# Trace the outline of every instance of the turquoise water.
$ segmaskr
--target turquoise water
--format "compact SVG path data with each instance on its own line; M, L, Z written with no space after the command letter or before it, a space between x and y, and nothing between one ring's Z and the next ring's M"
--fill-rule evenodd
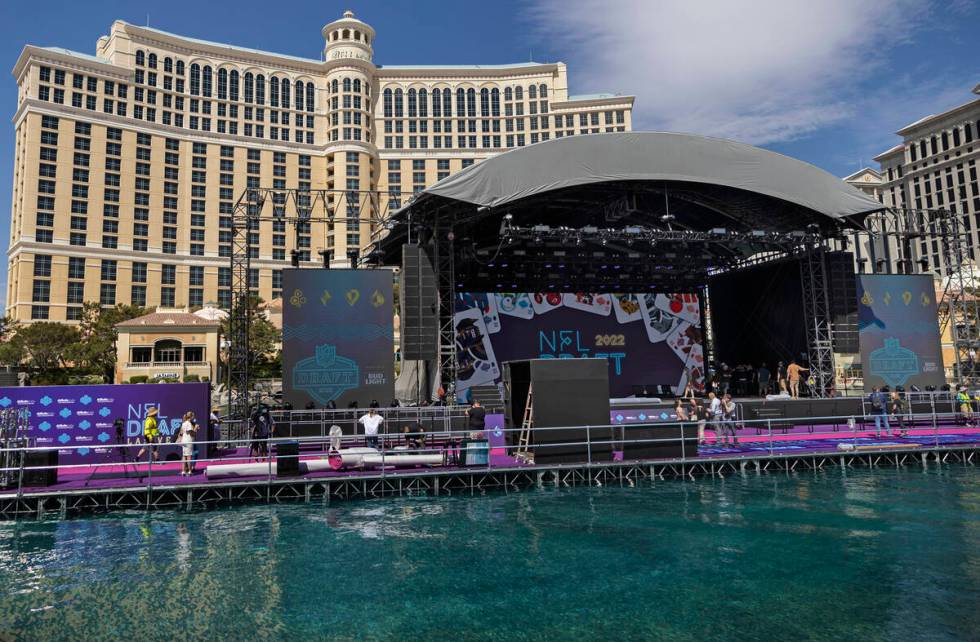
M980 469L958 467L928 470L906 469L659 482L638 487L546 489L471 497L399 499L332 505L255 506L200 513L120 514L72 521L0 523L0 635L33 639L418 639L422 640L621 639L977 639L980 626Z

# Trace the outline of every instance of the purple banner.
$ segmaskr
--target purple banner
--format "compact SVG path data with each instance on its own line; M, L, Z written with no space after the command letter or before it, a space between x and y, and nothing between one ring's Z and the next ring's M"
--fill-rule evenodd
M202 428L207 428L210 409L210 385L208 383L14 387L0 387L0 408L26 409L29 414L29 438L37 447L59 447L59 464L91 464L123 461L123 452L118 445L141 443L147 408L158 408L158 426L164 442L169 442L172 434L180 427L183 414L188 411L194 412ZM177 455L177 445L161 450L160 457L165 460L171 454ZM117 433L114 423L118 419L124 421L121 434ZM127 449L126 457L131 461L137 449ZM207 431L201 430L199 438L203 440Z

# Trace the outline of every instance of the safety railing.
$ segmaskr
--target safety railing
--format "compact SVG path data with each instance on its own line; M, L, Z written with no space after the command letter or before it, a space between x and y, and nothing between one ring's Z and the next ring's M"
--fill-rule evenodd
M326 435L254 437L243 430L212 440L195 440L189 447L189 461L181 463L184 443L124 443L103 445L101 453L92 453L93 446L42 447L22 446L0 448L4 465L0 476L17 481L0 493L37 492L37 479L50 475L45 483L67 483L66 490L93 489L105 486L152 489L189 482L204 483L220 480L238 480L272 484L274 480L371 475L383 477L439 470L512 469L530 465L561 466L594 466L636 461L670 461L685 462L715 458L749 458L799 455L802 448L813 453L846 451L980 446L980 429L961 413L940 411L904 415L870 414L852 416L808 417L804 420L716 418L711 419L533 428L527 452L518 458L520 428L442 428L431 430L416 427L367 435L361 432L328 431ZM37 464L33 454L68 454L88 447L90 459L100 455L104 460L79 463ZM166 445L180 449L175 459L161 461L153 455ZM189 480L179 474L186 465L192 472Z

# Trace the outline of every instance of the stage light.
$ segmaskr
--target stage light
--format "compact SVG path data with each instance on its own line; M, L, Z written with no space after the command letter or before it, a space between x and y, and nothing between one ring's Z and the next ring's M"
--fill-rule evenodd
M318 252L321 257L322 261L323 268L328 269L330 268L330 263L332 259L333 251L331 250L323 249Z
M290 250L291 264L293 268L298 268L300 264L299 253L297 250Z
M811 223L806 226L806 229L812 233L817 233L821 230L819 225L815 223Z
M711 234L718 235L723 235L727 234L727 229L725 228L714 228L710 230Z
M513 220L513 215L509 213L508 213L504 215L503 218L505 221L509 222Z
M595 234L599 231L597 227L593 226L586 226L582 228L581 227L581 232L587 234Z

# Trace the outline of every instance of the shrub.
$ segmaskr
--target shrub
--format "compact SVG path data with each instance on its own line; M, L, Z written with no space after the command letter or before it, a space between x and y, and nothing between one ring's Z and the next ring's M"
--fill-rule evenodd
M183 377L183 382L188 383L201 381L199 375L195 374L188 374Z
M138 375L130 378L129 382L133 384L140 384L147 383L148 379L148 375Z

